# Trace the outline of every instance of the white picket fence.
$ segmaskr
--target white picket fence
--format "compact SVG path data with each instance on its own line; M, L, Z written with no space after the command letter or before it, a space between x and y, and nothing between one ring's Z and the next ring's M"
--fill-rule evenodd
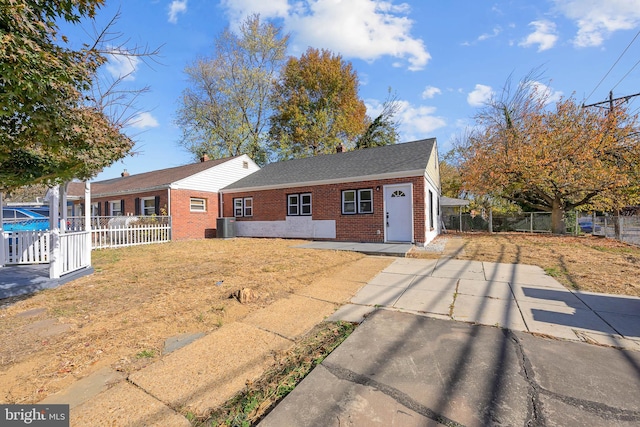
M84 231L84 218L70 218L65 230L60 234L61 260L62 266L59 274L65 274L87 266L89 262L86 247L88 241L87 234L91 234L91 249L101 249L169 242L171 238L171 217L93 217L91 231ZM4 245L4 261L1 265L38 264L45 264L51 262L51 231L14 231L12 232L3 232L0 244Z
M97 228L92 229L92 249L100 249L151 244L169 242L171 239L171 225L168 223L142 223L140 224L135 224Z

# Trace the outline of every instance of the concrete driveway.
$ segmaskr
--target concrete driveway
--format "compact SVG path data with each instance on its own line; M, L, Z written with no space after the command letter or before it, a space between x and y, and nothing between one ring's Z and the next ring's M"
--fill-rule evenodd
M434 426L439 425L458 426L516 425L533 426L637 426L640 419L640 298L569 291L536 266L487 263L449 259L421 260L403 258L397 260L364 287L344 306L332 316L331 320L363 321L362 325L263 420L260 426Z

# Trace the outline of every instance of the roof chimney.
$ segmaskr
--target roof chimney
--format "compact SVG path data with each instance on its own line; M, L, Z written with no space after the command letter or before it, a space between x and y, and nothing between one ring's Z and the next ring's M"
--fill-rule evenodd
M200 159L200 162L205 162L209 160L209 157L206 153L202 155Z
M336 148L336 153L341 153L345 151L345 147L343 143L340 143Z
M130 176L129 172L125 169L121 174L121 177L126 177Z

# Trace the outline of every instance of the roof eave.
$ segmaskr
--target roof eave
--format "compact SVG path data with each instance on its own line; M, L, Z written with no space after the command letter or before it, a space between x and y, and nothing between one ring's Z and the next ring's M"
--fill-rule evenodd
M379 180L400 178L419 177L424 176L426 170L422 169L417 170L395 172L382 174L361 176L330 179L326 180L308 181L258 186L227 189L225 188L221 189L221 193L235 193L270 190L283 189L297 187L305 187L323 185L340 184L345 183L371 181Z

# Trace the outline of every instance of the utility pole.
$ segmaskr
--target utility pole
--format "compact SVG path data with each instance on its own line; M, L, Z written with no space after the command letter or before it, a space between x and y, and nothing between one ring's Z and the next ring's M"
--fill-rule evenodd
M610 91L608 100L586 105L583 104L582 108L592 107L595 106L602 108L607 108L605 107L600 107L601 104L609 104L608 110L608 114L613 113L614 106L614 102L617 101L623 100L627 102L632 98L640 95L640 93L620 97L613 99L613 91ZM621 240L621 229L622 219L620 209L616 209L616 214L614 218L614 227L615 237L617 240Z
M621 100L628 101L632 98L638 96L640 96L640 93L624 96L616 98L613 98L613 94L611 90L609 93L609 99L604 101L594 103L587 105L582 104L582 108L592 107L595 106L599 106L603 104L609 104L609 111L612 111L614 107L614 102L617 101Z

